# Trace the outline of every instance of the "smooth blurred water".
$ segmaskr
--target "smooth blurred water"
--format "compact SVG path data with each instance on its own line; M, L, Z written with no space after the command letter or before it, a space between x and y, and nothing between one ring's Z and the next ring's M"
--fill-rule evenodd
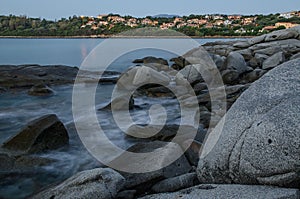
M43 97L31 96L27 94L27 90L15 92L7 92L0 95L0 144L19 131L30 121L41 116L52 113L56 114L65 125L72 125L73 121L72 110L72 97L73 85L53 86L52 88L55 92L54 96ZM85 57L98 45L105 39L0 39L0 65L7 64L32 64L49 65L60 64L72 66L80 66ZM56 163L40 168L36 168L35 175L18 179L14 182L4 183L0 188L0 198L6 196L6 197L21 198L30 194L36 187L37 182L41 186L45 186L51 183L64 179L81 170L92 168L101 165L93 159L76 139L76 135L72 134L70 137L70 147L56 151L45 153L40 156L55 159ZM179 123L180 119L179 110L179 106L176 100L171 98L140 98L135 99L135 104L144 108L130 112L135 123L144 124L149 123L148 110L151 105L155 104L159 104L164 106L169 116L168 123ZM108 138L115 144L124 149L135 143L134 139L125 139L125 135L115 124L110 112L106 111L97 111L98 119ZM161 57L168 60L176 55L165 51L151 49L145 49L128 53L113 62L109 68L109 70L123 71L134 64L131 62L135 59L150 56ZM98 86L95 99L97 107L108 102L114 85L110 84L104 84ZM216 41L216 39L195 39L201 44L208 42ZM19 190L18 186L26 187Z

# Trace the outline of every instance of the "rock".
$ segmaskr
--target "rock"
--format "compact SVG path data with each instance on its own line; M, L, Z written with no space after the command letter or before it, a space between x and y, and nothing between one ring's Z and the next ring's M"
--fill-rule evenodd
M209 89L207 88L207 84L205 83L198 83L196 84L195 84L193 88L195 92L195 94L199 95L201 92L201 91Z
M165 125L150 125L146 127L145 126L137 125L133 125L128 128L126 132L127 135L134 137L147 138L152 140L169 141L177 134L179 127L179 125L175 124L167 124ZM181 126L180 126L182 131L187 132L197 132L197 128L196 130L193 126L183 125Z
M190 146L185 152L185 156L188 160L191 165L193 166L197 166L199 161L199 155L200 149L202 145L199 141L193 140L186 140L186 141L182 143L182 145L185 149L187 145L191 145ZM205 137L206 132L205 131L202 135L203 139L202 137L200 140L202 143ZM200 134L199 132L198 134Z
M118 199L133 199L135 198L136 190L125 190L120 192L119 192L115 198Z
M239 76L239 72L235 70L223 70L221 74L224 84L233 84L238 80Z
M170 78L164 74L154 70L146 66L143 66L139 68L138 69L132 83L136 86L141 86L148 83L152 83L163 85L165 86L169 84L170 80Z
M267 42L277 40L283 40L287 39L296 38L299 36L299 33L293 30L278 30L280 31L275 31L266 35L265 38L265 42Z
M247 48L251 46L251 45L246 39L246 41L242 41L236 42L234 45L233 43L233 47L242 48Z
M241 78L240 83L244 84L247 83L251 83L257 80L264 75L267 71L265 70L260 69L256 69L252 71L243 75Z
M157 86L159 87L154 87L146 89L144 89L144 92L142 91L144 94L150 97L174 97L174 95L167 87L161 86Z
M290 60L296 59L300 58L300 52L290 57Z
M255 58L258 63L259 66L262 66L263 62L268 58L270 57L264 54L262 54L256 53L254 58Z
M186 60L186 59L181 56L179 57L178 57L170 59L170 61L175 63L174 66L171 67L176 70L180 70L184 68L186 66L191 64Z
M8 149L16 151L20 151L26 153L38 153L42 152L46 150L52 150L57 149L64 146L68 144L69 138L67 131L62 122L58 119L56 115L50 114L51 115L46 115L32 121L19 133L4 143L2 147Z
M219 70L221 71L225 69L224 65L225 61L225 57L221 57L220 55L214 54L210 54L211 57L214 62Z
M38 85L33 86L28 92L29 95L38 96L46 96L54 94L54 91L46 85L42 84L38 84Z
M32 197L33 199L48 198L73 198L88 199L92 198L105 199L115 198L119 190L123 189L124 182L124 178L120 174L113 170L108 168L98 168L96 169L83 171L74 175L60 184L54 187L48 189Z
M106 105L97 109L100 111L103 110L111 110L111 105L114 104L114 110L130 110L134 109L134 98L131 96L129 100L127 95L123 95L125 96L119 96L115 98L110 102Z
M250 45L254 45L262 42L265 40L266 35L262 35L260 36L259 36L247 39L247 41Z
M2 87L0 87L0 94L3 93L7 92L7 89Z
M213 199L220 198L241 199L239 198L248 199L280 199L284 198L293 199L299 199L299 190L295 189L280 188L276 187L256 185L244 185L222 184L202 184L193 187L181 190L177 192L169 193L164 193L149 195L139 198L140 199L172 199L176 198L185 199Z
M176 83L179 82L179 79L183 78L187 80L190 84L194 84L199 82L203 82L205 80L203 80L201 75L195 67L196 66L190 65L189 65L180 70L179 72L176 76L175 79Z
M242 55L246 61L248 61L252 59L253 58L252 51L249 49L245 49L236 51L234 51Z
M137 59L132 62L135 63L141 63L145 64L154 63L165 65L169 66L168 65L168 61L162 58L158 58L150 56L146 57L145 57L141 59Z
M131 161L132 158L126 156L122 156L114 160L112 164L122 165L126 165L126 167L135 168L135 167L144 168L148 167L150 165L143 165L150 161L154 163L155 168L162 168L155 171L144 173L128 173L122 172L122 174L126 179L126 188L129 189L133 188L140 191L140 192L147 191L147 188L149 188L155 183L165 178L169 178L181 175L187 173L192 169L184 155L180 156L176 161L172 163L168 166L163 166L166 161L174 156L179 153L182 153L182 150L178 144L171 142L172 143L157 141L152 142L144 143L138 143L129 148L127 151L137 153L146 153L154 151L160 150L160 157L155 156L155 157L149 155L148 160L144 162Z
M262 69L268 69L273 68L278 65L284 62L285 58L283 52L279 52L275 54L268 58L263 62Z
M234 52L230 52L226 60L226 67L227 69L231 69L235 70L240 74L246 71L247 70L247 66L244 58L240 53Z
M161 181L156 184L151 188L155 193L172 192L182 189L186 188L191 187L199 183L197 177L196 173L188 173L183 175L171 178L166 179Z
M159 63L147 63L143 65L146 65L144 66L151 67L151 68L156 70L159 71L166 71L170 70L169 66L168 65L164 65Z
M222 120L225 122L224 126L218 124L208 137L202 150L197 170L199 181L205 183L231 183L254 184L264 184L288 187L299 187L300 183L300 175L299 171L300 159L300 150L299 146L300 138L299 130L300 108L299 102L300 98L299 82L300 70L300 60L298 59L283 64L270 71L250 86L239 98L233 105Z

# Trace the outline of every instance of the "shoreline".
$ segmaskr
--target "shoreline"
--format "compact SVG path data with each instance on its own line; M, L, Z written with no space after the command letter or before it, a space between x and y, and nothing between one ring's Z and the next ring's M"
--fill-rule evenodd
M205 36L201 37L195 36L131 36L113 35L89 35L84 36L0 36L0 39L110 39L123 39L151 39L155 38L160 39L175 39L173 38L182 39L186 39L190 38L195 39L227 39L242 38L240 39L247 38L251 38L255 36L252 36Z

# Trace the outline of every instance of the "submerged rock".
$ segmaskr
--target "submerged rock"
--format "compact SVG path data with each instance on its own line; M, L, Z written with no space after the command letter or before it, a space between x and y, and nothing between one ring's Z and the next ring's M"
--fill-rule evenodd
M46 115L32 121L20 132L16 135L4 143L2 147L10 150L23 152L26 153L38 153L42 152L46 150L52 150L57 149L66 145L69 143L69 137L66 129L61 121L57 117L54 113L49 115Z
M33 86L28 92L29 95L38 96L48 96L53 94L54 92L53 90L46 85L42 84L38 84L38 85Z

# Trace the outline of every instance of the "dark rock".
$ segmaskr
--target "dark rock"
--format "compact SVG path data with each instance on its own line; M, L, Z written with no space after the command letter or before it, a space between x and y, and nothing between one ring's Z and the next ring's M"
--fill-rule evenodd
M262 54L256 53L254 58L255 58L258 63L259 66L262 66L263 62L268 58L270 57L264 54Z
M252 51L250 49L246 49L242 50L234 51L240 54L244 57L245 61L248 61L252 59L253 58Z
M239 76L239 72L238 72L235 70L224 70L221 74L224 84L232 84L236 83L237 79L238 81Z
M300 187L299 164L300 166L299 149L300 136L299 131L300 107L299 103L300 97L299 85L300 67L300 60L298 59L283 64L270 71L250 86L238 99L224 117L225 125L217 125L216 127L208 137L202 149L197 171L199 180L204 183L231 183L254 184L264 184L287 187Z
M185 151L185 155L189 162L192 166L197 166L199 161L199 155L200 149L202 145L199 141L193 140L186 140L186 141L182 143L184 149L187 145L191 146ZM200 142L203 142L206 132L204 132L202 136L203 138L199 139L202 141Z
M226 69L224 65L225 61L225 57L221 57L220 55L214 54L210 54L211 57L214 62L219 70L221 71L225 69Z
M213 199L220 198L241 199L239 198L248 199L280 199L284 198L293 199L299 199L299 189L291 189L274 187L270 186L254 185L245 185L223 184L202 184L193 187L181 190L177 192L169 193L164 193L149 195L139 198L140 199L173 199L177 198L184 199Z
M146 57L145 57L141 59L137 59L132 62L135 63L144 63L142 64L156 63L164 65L167 65L168 67L168 61L162 58L158 58L150 56Z
M62 122L58 119L56 115L50 114L34 120L29 123L22 131L4 143L2 147L10 150L19 151L27 153L37 153L42 152L46 150L52 150L57 149L64 146L68 144L69 140L68 134Z
M115 110L130 110L134 109L134 98L131 96L129 100L128 99L126 95L124 96L119 96L115 98L110 102L106 105L97 109L100 111L103 110L111 110L111 107L113 103L114 109Z
M29 95L38 96L48 96L54 94L54 91L46 85L42 84L38 84L38 85L33 86L28 92Z
M209 89L207 88L207 84L205 83L198 83L196 84L195 84L193 88L194 88L195 94L198 95L202 92L201 91Z
M256 69L252 71L243 75L241 78L240 83L244 84L247 83L251 83L257 80L264 75L267 71L265 70L260 69Z
M125 190L120 192L119 192L115 198L116 199L133 199L135 198L136 190Z
M161 181L156 184L151 188L154 192L158 193L169 192L173 192L182 189L194 186L197 184L199 184L196 173L188 173L183 175L171 178L166 179Z
M88 199L92 198L105 199L112 199L116 197L119 190L123 189L124 182L124 178L120 174L113 170L108 168L99 168L97 169L89 170L78 173L56 186L48 189L40 193L39 193L32 197L33 199L48 198L75 198Z
M269 69L273 68L282 63L286 60L285 59L283 52L279 52L275 54L268 58L263 62L262 69Z
M170 59L170 61L175 63L174 66L171 67L176 70L180 70L184 68L186 66L191 64L186 60L186 59L181 56L179 57L178 57Z
M290 57L290 60L296 59L300 58L300 53L298 53Z

